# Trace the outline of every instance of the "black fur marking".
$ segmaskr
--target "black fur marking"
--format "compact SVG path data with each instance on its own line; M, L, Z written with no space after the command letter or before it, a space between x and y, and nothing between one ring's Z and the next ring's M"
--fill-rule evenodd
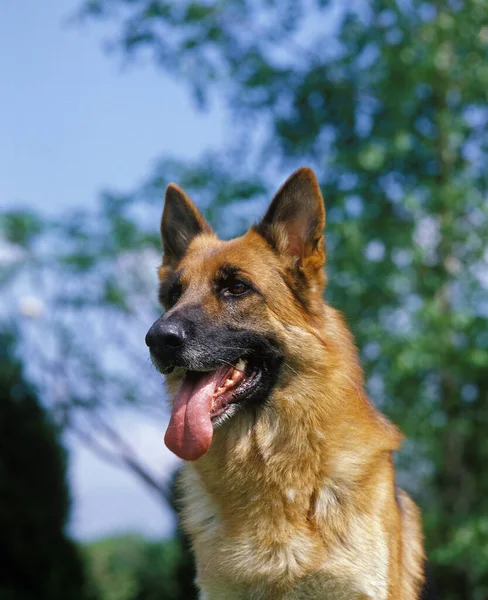
M165 205L161 222L161 235L165 257L177 261L181 259L194 237L202 233L212 233L211 229L197 209L184 192L175 186L171 185L167 188L166 195Z
M174 272L161 283L158 296L160 303L167 309L171 308L183 294L184 288L182 281L182 269Z
M160 322L162 327L170 321L178 321L178 325L183 327L185 334L185 343L179 348L165 346L164 337L160 338L162 343L151 346L151 353L155 364L163 373L171 371L174 367L180 367L189 371L206 372L215 370L226 364L233 365L241 358L247 360L250 370L254 370L253 384L238 399L241 405L259 405L267 400L280 375L284 355L277 341L273 338L260 333L223 324L216 324L209 321L198 306L189 306L169 316L162 316L156 323Z

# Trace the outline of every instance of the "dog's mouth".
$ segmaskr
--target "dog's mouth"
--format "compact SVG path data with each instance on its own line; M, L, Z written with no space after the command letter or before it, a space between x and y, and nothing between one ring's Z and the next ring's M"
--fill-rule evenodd
M208 451L212 440L214 427L219 425L239 407L252 393L260 381L262 372L258 365L252 361L241 358L233 364L227 364L214 370L206 372L194 371L186 371L180 387L174 398L172 412L165 438L165 442L169 449L185 460L196 460Z
M260 374L260 369L247 360L240 358L236 364L228 367L219 385L213 394L212 400L211 418L215 425L220 423L219 418L224 415L231 409L232 405L244 400L256 383Z

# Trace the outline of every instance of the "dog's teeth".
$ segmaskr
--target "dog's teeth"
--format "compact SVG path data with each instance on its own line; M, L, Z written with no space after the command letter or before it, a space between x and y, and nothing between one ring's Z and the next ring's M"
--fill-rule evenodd
M225 385L230 386L228 385L232 385L233 381L233 379L229 378L225 381Z
M246 362L244 359L239 359L235 367L238 371L243 371L245 370Z

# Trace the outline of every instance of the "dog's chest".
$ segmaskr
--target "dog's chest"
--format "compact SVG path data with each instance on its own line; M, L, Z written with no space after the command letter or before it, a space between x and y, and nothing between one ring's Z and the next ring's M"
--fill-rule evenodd
M387 580L388 560L386 542L380 534L369 544L364 544L363 532L359 525L355 534L361 538L361 547L369 546L367 556L359 557L353 548L350 555L323 546L320 536L296 528L279 515L279 508L272 514L254 515L247 528L234 535L230 526L224 521L211 497L205 491L195 473L187 472L185 486L186 490L185 527L192 539L197 561L198 584L202 591L201 598L207 600L303 600L317 598L325 600L387 600Z

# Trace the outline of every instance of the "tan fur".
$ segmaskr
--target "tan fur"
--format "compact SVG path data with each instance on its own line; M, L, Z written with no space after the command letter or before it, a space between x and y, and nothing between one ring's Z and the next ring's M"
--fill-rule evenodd
M247 327L274 334L286 351L283 373L268 402L258 410L245 410L215 432L210 451L196 462L184 465L181 483L184 497L183 523L192 540L196 556L202 600L295 600L316 599L341 600L417 600L423 577L423 552L420 516L416 506L403 491L395 491L392 453L400 447L401 435L395 426L375 409L365 394L363 377L354 343L341 315L322 300L324 251L313 248L303 268L308 271L307 310L292 292L293 257L286 251L286 235L276 230L277 252L253 229L240 238L223 243L208 231L195 237L178 266L188 287L176 307L198 302L212 319L222 318L220 304L211 293L211 281L221 263L239 263L252 281L258 282L266 302L250 297L242 309ZM182 378L177 369L167 380L172 393ZM163 280L174 267L166 263L159 273Z

